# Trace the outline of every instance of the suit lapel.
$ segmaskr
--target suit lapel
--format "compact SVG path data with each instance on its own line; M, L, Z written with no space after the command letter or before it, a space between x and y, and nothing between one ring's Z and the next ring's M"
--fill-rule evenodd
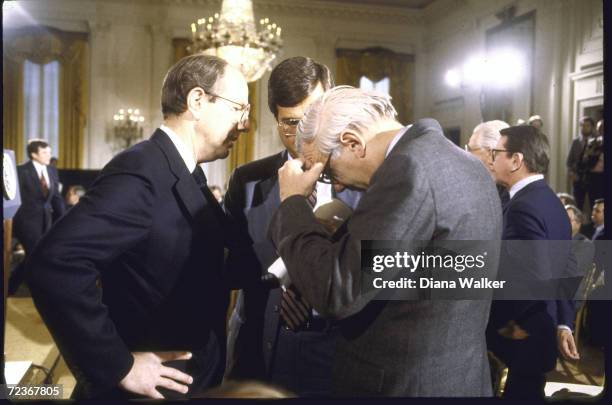
M160 147L166 157L171 171L176 178L175 189L177 195L180 201L186 209L193 220L201 216L200 213L206 207L208 203L205 199L201 191L189 172L182 158L174 145L168 136L162 130L157 129L150 139Z
M30 180L34 187L34 188L41 199L46 201L46 200L42 191L42 187L40 183L40 178L39 180L38 174L32 160L30 160L26 165L27 171L29 176L31 180ZM49 197L51 194L51 188L49 188Z
M250 207L258 206L259 205L270 198L277 208L280 204L280 197L278 194L278 171L287 160L287 151L279 153L270 168L272 175L260 181L256 184L252 201ZM273 193L271 197L269 193Z

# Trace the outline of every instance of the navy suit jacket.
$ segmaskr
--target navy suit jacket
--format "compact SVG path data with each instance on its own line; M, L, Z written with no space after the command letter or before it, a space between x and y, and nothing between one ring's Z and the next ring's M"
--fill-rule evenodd
M230 180L224 203L224 207L233 221L237 223L243 234L248 234L253 243L252 247L257 257L249 266L249 271L259 277L267 272L268 267L279 257L274 247L267 237L269 224L280 203L278 171L287 160L287 150L277 154L245 164L234 171ZM272 289L253 288L245 289L239 294L229 327L228 350L228 378L265 378L270 371L277 343L280 317L275 307L280 304L280 288ZM335 196L354 208L359 200L360 192L347 189Z
M13 220L13 225L16 236L24 246L28 255L45 232L50 229L52 222L54 222L62 216L65 210L64 204L59 189L59 178L57 170L52 166L47 166L47 170L49 177L49 193L46 198L43 194L39 177L32 161L28 162L17 167L21 197L21 205Z
M157 130L149 140L140 143L119 154L108 163L89 191L41 241L26 267L26 273L35 303L65 359L87 395L102 395L116 387L133 365L132 351L192 350L197 355L201 372L198 390L221 382L225 362L225 322L229 297L228 278L224 271L224 247L233 248L223 211L216 201L205 198L170 139L163 131Z
M502 239L513 242L503 244L500 260L499 278L530 280L529 284L562 278L575 263L571 250L571 226L567 215L560 201L544 180L538 180L521 189L504 207L503 213L504 225ZM559 315L566 318L567 312L554 300L510 300L506 301L493 301L488 332L489 342L507 364L544 371L553 368L557 357L556 344L556 326L569 320L557 319ZM513 319L530 335L525 341L511 341L497 336L497 330ZM524 343L522 347L509 353L504 346L518 346ZM545 240L550 241L569 241L567 242L538 243ZM518 240L530 242L517 244Z

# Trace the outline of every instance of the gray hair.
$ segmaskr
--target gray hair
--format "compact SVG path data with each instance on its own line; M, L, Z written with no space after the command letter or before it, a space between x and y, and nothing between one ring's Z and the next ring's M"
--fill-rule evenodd
M381 121L389 119L395 119L397 113L391 102L391 97L383 93L372 91L367 91L349 86L337 86L327 91L320 98L310 105L298 126L296 143L299 154L302 142L311 142L316 140L320 152L336 158L338 154L339 138L344 131L352 131L362 136L369 128Z
M574 214L575 217L578 222L578 223L583 224L585 220L585 216L582 212L577 206L570 204L564 206L565 210L571 210Z
M498 141L501 136L499 131L510 126L505 121L497 120L492 121L488 121L480 124L475 127L471 138L474 138L474 142L478 147L491 149L495 148Z

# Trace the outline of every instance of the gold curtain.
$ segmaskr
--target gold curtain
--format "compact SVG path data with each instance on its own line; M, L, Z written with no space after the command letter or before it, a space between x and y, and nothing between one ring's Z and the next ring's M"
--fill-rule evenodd
M358 88L360 79L363 75L373 82L381 81L384 77L389 77L389 92L398 113L398 120L405 125L413 121L414 55L399 54L383 48L371 48L363 50L338 49L337 53L336 85L350 85Z
M29 27L21 29L7 31L5 36L3 58L4 70L3 79L5 88L3 94L4 110L3 114L4 120L3 131L5 147L14 149L17 157L23 156L24 151L23 114L23 61L27 60L39 64L45 64L57 60L60 66L59 89L59 137L58 164L60 168L81 168L83 159L83 141L87 110L87 59L88 46L86 34L66 32L46 27Z
M256 82L248 83L249 93L249 101L251 108L249 118L249 129L247 133L241 134L231 151L229 156L226 161L228 173L232 173L235 168L252 160L254 152L254 138L257 127L256 116L257 110ZM174 38L172 42L174 51L174 62L190 54L187 49L190 43L190 39L180 38Z

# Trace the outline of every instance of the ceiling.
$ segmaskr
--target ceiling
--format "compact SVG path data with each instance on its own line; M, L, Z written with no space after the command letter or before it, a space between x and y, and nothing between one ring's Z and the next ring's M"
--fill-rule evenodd
M399 7L409 9L420 9L424 8L436 0L318 0L322 2L337 3L361 4L374 6L374 5L395 7Z

